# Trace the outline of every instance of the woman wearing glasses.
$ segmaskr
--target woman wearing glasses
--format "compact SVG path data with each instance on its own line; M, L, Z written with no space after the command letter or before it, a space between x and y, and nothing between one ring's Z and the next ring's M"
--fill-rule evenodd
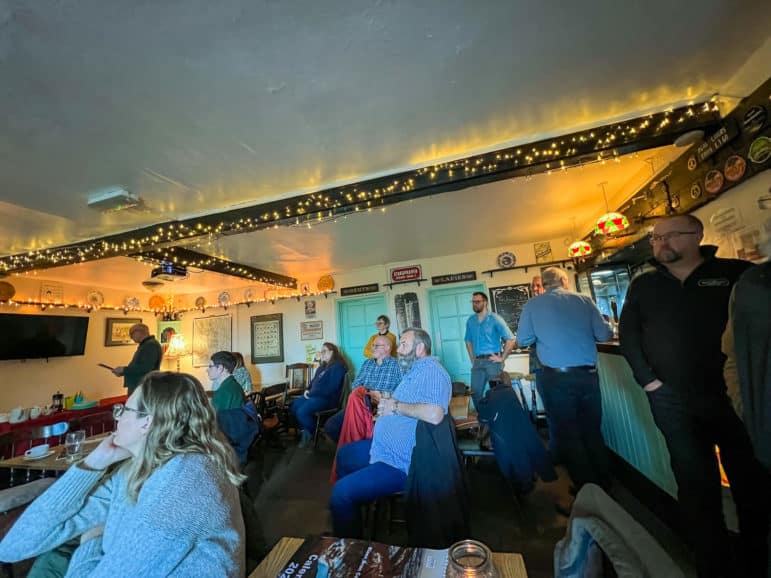
M0 544L0 560L16 561L37 556L79 536L81 543L72 556L66 576L90 577L143 576L225 576L239 577L244 575L244 528L237 488L243 480L231 449L219 431L213 410L199 381L190 375L170 372L154 372L147 375L125 404L115 405L116 431L105 439L80 463L72 467L52 486L29 506Z
M339 405L347 367L337 346L326 341L322 346L320 355L321 363L303 397L294 400L290 406L290 411L295 417L300 427L301 440L299 444L301 448L307 446L315 435L316 421L315 413L321 411L337 408Z

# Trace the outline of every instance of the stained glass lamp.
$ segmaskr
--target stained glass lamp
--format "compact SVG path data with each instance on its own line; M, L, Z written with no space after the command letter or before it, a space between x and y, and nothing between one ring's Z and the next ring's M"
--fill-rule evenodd
M570 258L577 258L586 256L592 254L592 247L588 242L584 241L576 241L569 246L568 250L568 254Z
M614 212L609 212L602 215L597 221L594 229L596 233L605 235L625 230L629 227L629 222L626 216L620 213Z

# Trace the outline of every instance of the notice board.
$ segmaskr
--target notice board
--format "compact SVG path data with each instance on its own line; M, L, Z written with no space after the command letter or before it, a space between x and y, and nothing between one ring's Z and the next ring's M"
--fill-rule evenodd
M520 316L525 303L530 299L530 288L529 284L517 284L491 288L490 294L492 310L502 317L516 337L516 334Z

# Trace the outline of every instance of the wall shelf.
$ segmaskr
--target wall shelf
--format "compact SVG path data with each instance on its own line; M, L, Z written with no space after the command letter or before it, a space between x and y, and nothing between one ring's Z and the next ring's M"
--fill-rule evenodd
M421 279L416 279L397 282L383 283L383 286L389 287L390 290L394 286L415 283L419 286L421 285L421 282L426 282L429 280L424 278L419 278Z
M526 273L529 268L537 267L539 268L558 265L565 269L565 263L571 263L572 259L566 259L546 262L515 266L507 268L500 268L482 271L481 274L487 274L491 277L493 277L495 273L500 272L511 271L523 268Z

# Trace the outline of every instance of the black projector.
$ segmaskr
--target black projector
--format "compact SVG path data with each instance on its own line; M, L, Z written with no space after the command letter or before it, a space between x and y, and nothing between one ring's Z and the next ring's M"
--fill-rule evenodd
M186 266L173 263L163 262L160 266L152 270L151 275L151 279L158 279L171 282L187 278L188 275Z

